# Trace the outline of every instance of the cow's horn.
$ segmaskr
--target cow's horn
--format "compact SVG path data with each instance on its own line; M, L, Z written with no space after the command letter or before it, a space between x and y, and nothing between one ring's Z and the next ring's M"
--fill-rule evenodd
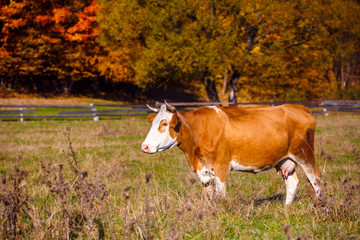
M176 110L175 107L169 104L168 104L166 100L164 100L165 104L166 104L167 108L171 113L175 113Z
M159 112L159 109L155 108L152 107L147 104L146 104L149 109L155 112Z

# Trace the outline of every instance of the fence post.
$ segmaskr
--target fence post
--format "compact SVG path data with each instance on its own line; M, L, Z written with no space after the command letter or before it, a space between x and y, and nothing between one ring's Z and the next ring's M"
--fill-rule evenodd
M94 103L91 103L90 106L92 107L93 115L94 116L93 119L95 121L99 121L99 116L98 118L96 111L97 113L96 105L95 107Z
M22 107L19 108L20 112L20 121L23 122L24 121L23 116L22 109L23 111Z
M325 116L328 116L328 113L327 108L324 107L323 111L324 111Z

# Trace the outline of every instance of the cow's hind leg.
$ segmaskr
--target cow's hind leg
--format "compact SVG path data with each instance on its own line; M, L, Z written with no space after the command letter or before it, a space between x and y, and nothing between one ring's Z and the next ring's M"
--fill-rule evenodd
M308 180L315 192L318 198L322 194L321 181L321 175L315 165L314 146L314 126L308 128L304 136L298 134L293 140L291 144L292 147L289 149L290 155L289 157L294 161L301 166Z
M299 162L299 164L302 168L309 181L315 192L317 197L319 197L320 196L322 191L321 186L321 177L320 173L316 167L316 166L306 162L302 163Z
M285 204L287 205L293 202L294 199L296 195L296 190L298 186L299 182L299 180L295 170L296 163L288 157L284 159L278 164L275 167L279 174L281 171L281 173L286 185L286 199Z
M290 174L286 177L284 177L285 182L286 186L286 199L285 204L287 205L292 203L296 195L296 190L298 186L299 182L298 176L297 175L295 171L292 171L294 172Z
M321 185L321 175L314 163L311 163L308 161L301 160L301 159L294 156L291 158L298 163L300 165L304 172L308 180L315 192L317 197L319 197L320 196L322 192Z

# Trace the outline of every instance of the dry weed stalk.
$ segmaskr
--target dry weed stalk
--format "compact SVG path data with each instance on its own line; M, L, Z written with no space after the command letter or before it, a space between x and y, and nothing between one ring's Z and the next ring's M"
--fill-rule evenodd
M168 209L170 213L175 219L170 229L166 233L166 239L169 240L177 239L181 238L188 229L199 220L203 220L206 216L211 215L216 215L216 208L213 207L218 205L216 201L213 202L209 201L208 197L204 195L200 198L195 195L193 189L196 180L192 178L189 180L190 184L187 188L188 191L185 197L181 198L176 207Z
M360 212L359 199L360 185L357 180L355 183L350 177L344 180L339 180L338 184L342 186L344 197L337 196L337 197L331 194L328 194L327 183L324 183L323 186L324 191L322 195L316 200L313 206L315 213L316 217L323 220L327 220L331 219L334 221L341 219L350 219L354 220L358 219Z
M19 226L19 222L22 213L26 207L29 197L26 188L26 184L25 179L28 175L27 171L18 170L20 169L14 166L14 172L2 177L0 187L0 237L4 239L17 239L21 233L21 226Z
M149 182L151 178L152 174L151 173L147 173L145 177L146 183L145 202L145 206L146 224L146 239L151 239L152 237L150 232L151 218L150 214L153 210L154 209L150 207L149 192Z
M152 175L153 174L149 173L145 175L145 193L143 207L144 211L138 213L138 215L134 214L133 218L129 220L129 214L131 210L131 201L130 194L131 186L126 187L123 192L124 199L125 203L124 215L123 220L124 218L124 239L133 239L133 232L138 235L142 239L153 239L153 235L151 231L153 223L152 222L152 217L154 209L151 205L149 196L150 194L150 190L149 183Z
M285 224L282 224L283 229L286 237L286 240L300 240L302 239L307 240L307 237L303 236L298 236L292 237L291 232L291 227L288 225L284 223Z
M124 239L131 239L131 230L130 232L131 227L129 227L129 226L133 225L128 223L128 214L129 210L130 196L130 192L131 186L129 186L124 189L123 194L125 202L124 217Z
M104 204L104 199L107 195L106 186L101 181L97 175L90 177L88 171L82 171L78 165L77 157L72 145L70 137L71 129L67 128L65 135L69 141L70 157L67 162L71 170L70 174L71 180L67 179L64 173L64 166L61 164L55 165L51 163L43 163L41 160L42 176L42 183L50 192L50 196L45 196L46 202L50 207L43 206L40 210L33 207L29 214L32 219L37 230L46 231L46 238L59 238L63 239L76 238L89 238L93 239L97 238L104 237L104 233L103 226L100 220L101 210ZM40 216L51 216L51 222Z

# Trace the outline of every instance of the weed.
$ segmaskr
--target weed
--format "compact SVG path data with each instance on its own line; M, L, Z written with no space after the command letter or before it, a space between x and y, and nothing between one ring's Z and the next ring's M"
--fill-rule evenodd
M129 224L128 217L129 213L130 193L131 186L129 186L124 189L123 194L125 201L124 221L124 239L131 239L131 234L130 229L134 228L132 227L134 223Z
M29 199L29 196L26 189L26 184L25 179L29 174L25 171L21 171L18 167L14 167L14 171L6 176L2 177L0 187L0 227L0 236L4 239L16 239L21 233L21 228L19 225L21 219L21 214L27 206L27 203Z
M301 239L305 240L308 238L304 236L298 236L292 237L291 230L291 226L290 226L287 224L282 224L283 229L286 237L286 240L301 240Z
M42 184L48 191L41 201L45 204L41 206L37 206L30 201L26 190L25 179L28 175L26 171L20 171L16 166L13 174L10 174L7 178L3 177L1 185L1 195L0 200L3 207L1 213L1 219L5 219L1 223L1 232L4 238L18 238L21 234L20 229L18 224L21 214L31 217L34 235L38 238L60 239L87 238L97 239L104 237L103 225L101 222L102 209L104 205L104 199L108 195L105 184L101 182L98 176L90 177L88 171L81 171L78 165L76 154L72 147L70 136L70 130L68 127L66 136L69 142L69 146L71 159L67 162L71 170L71 179L67 178L64 173L64 168L63 164L45 163L41 161L42 179Z
M70 238L86 236L90 238L98 238L103 235L101 227L98 220L107 192L106 187L97 176L90 177L88 171L81 171L78 165L77 156L73 148L70 137L71 129L67 128L66 136L68 141L71 159L67 161L72 173L72 177L70 180L65 178L62 164L55 165L51 163L46 164L41 161L43 185L47 187L51 194L51 201L58 207L49 212L45 209L44 214L53 216L55 222L48 226L49 234L51 238L62 238L66 239ZM41 222L41 219L32 219ZM32 214L33 217L37 215Z
M323 183L323 189L324 193L320 197L315 200L314 205L314 212L316 213L316 217L322 220L327 220L331 219L334 221L341 219L346 219L354 221L358 220L358 216L360 215L359 198L360 186L359 181L354 181L350 178L343 180L338 179L339 184L342 188L343 196L336 196L333 194L329 194L327 187L327 183Z
M72 142L70 138L71 133L71 129L70 127L66 127L66 132L64 132L64 134L68 141L70 153L70 158L68 158L68 163L71 168L71 169L77 176L79 173L78 166L78 162L76 153L73 148L72 146Z

